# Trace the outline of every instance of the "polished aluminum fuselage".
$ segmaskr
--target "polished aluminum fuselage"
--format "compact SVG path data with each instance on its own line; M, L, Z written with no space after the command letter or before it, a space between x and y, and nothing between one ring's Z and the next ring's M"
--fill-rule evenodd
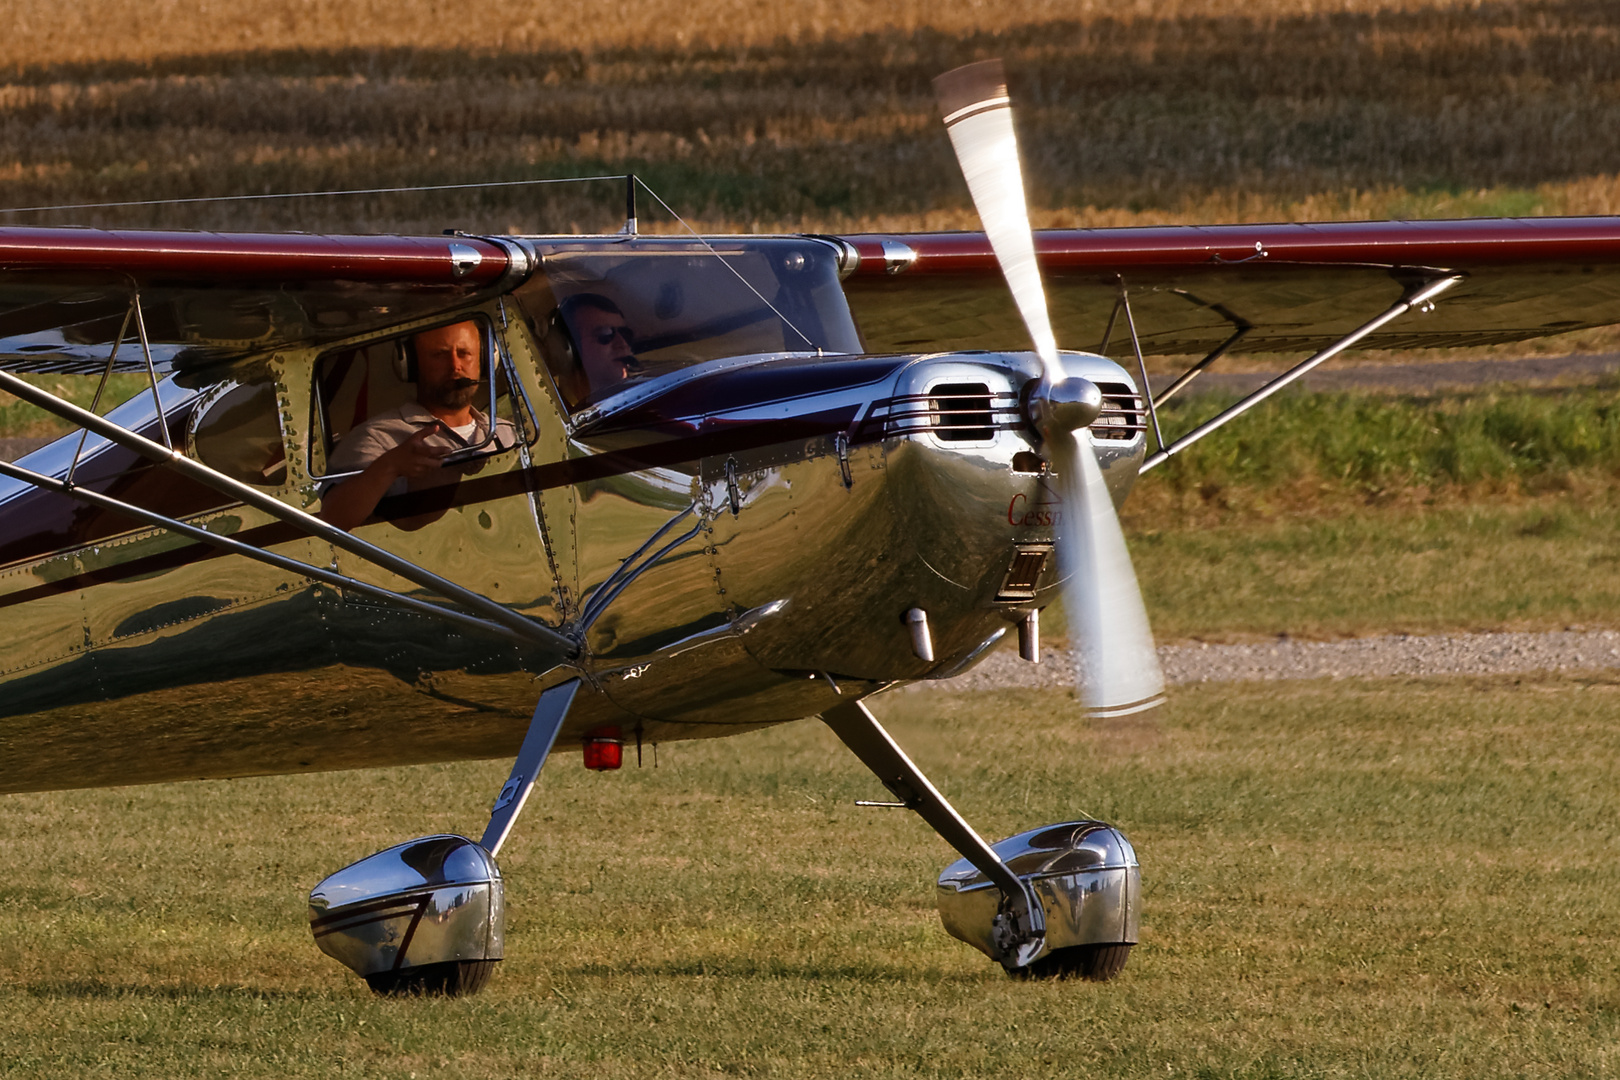
M646 743L727 734L805 717L897 681L948 677L973 663L1025 612L1048 604L1059 579L1050 559L1032 596L999 597L1018 548L1049 544L1062 513L1052 485L1030 461L1039 449L1015 402L1039 367L1028 353L983 353L896 357L758 356L710 362L639 385L569 420L556 399L532 341L516 323L501 332L539 426L535 444L489 459L438 500L417 501L357 530L358 535L583 641L582 657L566 667L539 650L456 628L154 530L109 524L60 496L15 488L2 489L4 646L0 653L0 790L16 791L389 765L513 754L541 690L582 672L587 682L558 741L565 748L601 727ZM391 575L276 525L256 510L202 498L93 439L79 475L217 530L393 588ZM319 506L309 451L313 354L291 351L238 367L273 373L288 467L277 497L309 510ZM927 397L941 384L984 386L1000 405L994 425L944 430ZM1093 441L1117 502L1127 494L1145 450L1142 435ZM165 383L163 408L182 440L197 393ZM927 611L937 659L925 662L914 652L904 613ZM1077 372L1124 385L1131 380L1107 359L1074 355ZM74 445L57 443L27 460L38 471L62 474ZM125 419L139 429L142 404L131 402Z

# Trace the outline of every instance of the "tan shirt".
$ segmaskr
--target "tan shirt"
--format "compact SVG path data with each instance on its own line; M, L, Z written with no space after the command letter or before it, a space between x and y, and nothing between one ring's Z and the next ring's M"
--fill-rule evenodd
M383 454L406 441L424 427L442 422L418 402L408 402L395 409L389 410L367 419L344 436L329 458L328 473L360 472ZM463 439L454 432L441 430L427 441L427 445L451 451L482 443L488 432L488 419L475 408L472 412L475 428L471 437ZM413 483L401 476L387 491L388 496L402 494L409 490L437 486L455 478L457 471L440 469ZM507 420L496 420L494 443L485 450L507 450L516 445L515 428Z

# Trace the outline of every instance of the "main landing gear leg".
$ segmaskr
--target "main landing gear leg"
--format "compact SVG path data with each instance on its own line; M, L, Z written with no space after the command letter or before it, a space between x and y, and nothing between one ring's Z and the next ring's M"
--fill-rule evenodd
M480 843L453 834L422 837L368 857L326 878L310 892L310 922L318 947L356 972L379 994L426 993L469 995L483 988L504 953L504 891L495 857L511 830L556 739L580 686L576 678L542 693L511 773L496 799Z
M1046 926L1043 908L1029 883L1020 878L953 808L860 701L853 701L823 713L821 718L904 806L914 811L1000 890L1002 899L989 931L994 957L1010 974L1025 970L1046 951Z

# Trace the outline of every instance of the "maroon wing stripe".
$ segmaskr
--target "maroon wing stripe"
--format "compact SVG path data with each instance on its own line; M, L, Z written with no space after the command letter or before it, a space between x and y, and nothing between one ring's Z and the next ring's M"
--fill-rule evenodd
M23 227L0 227L0 268L66 271L112 271L171 281L197 281L210 284L255 282L348 281L411 285L457 285L479 287L495 282L508 267L509 257L498 245L471 237L348 236L301 234L229 234L196 232L120 231ZM452 243L472 248L483 258L477 266L458 276L451 252Z
M1354 265L1397 265L1460 268L1546 264L1620 264L1620 217L1591 217L1397 222L1360 222L1044 230L1036 232L1036 249L1042 267L1050 272L1208 267L1212 262L1245 260L1264 250L1267 261ZM902 242L918 256L903 274L999 274L993 252L983 232L918 234L863 234L844 237L862 256L856 276L886 277L883 242Z

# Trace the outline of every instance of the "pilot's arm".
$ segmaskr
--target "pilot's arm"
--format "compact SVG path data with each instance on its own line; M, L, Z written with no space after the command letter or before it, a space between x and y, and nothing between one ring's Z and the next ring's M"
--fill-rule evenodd
M442 460L455 447L430 444L430 440L440 434L440 425L435 423L423 427L397 446L380 454L357 475L334 486L323 496L320 517L345 531L350 531L371 516L379 502L400 479L414 480L422 478L440 467Z

